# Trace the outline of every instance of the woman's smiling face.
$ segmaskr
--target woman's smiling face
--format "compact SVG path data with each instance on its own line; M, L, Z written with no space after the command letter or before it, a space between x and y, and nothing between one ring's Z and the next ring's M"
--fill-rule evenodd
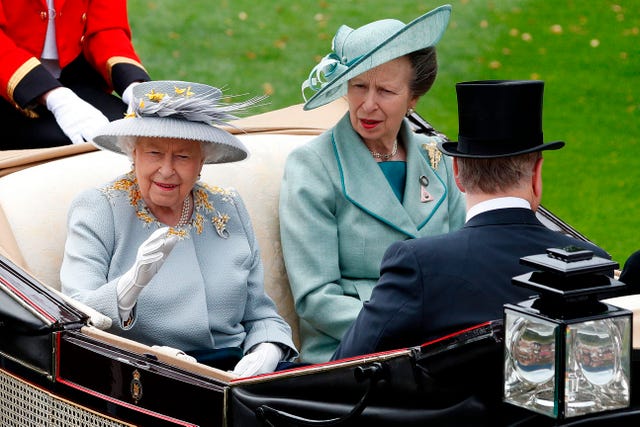
M181 212L184 200L191 191L197 181L204 162L204 154L200 142L177 139L163 138L139 137L137 141L133 153L133 158L135 166L135 173L142 197L153 214L158 218L168 214Z
M409 108L414 108L417 101L410 89L410 84L414 72L410 60L406 57L401 57L383 64L351 79L348 84L347 98L349 106L351 124L355 130L363 139L368 146L372 147L389 145L395 140L403 119Z

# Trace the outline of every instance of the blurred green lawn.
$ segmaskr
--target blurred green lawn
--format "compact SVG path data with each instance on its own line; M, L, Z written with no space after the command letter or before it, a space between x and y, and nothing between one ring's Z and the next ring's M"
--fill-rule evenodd
M544 141L563 140L568 143L563 150L545 153L543 204L612 254L622 265L630 253L640 248L640 216L637 212L639 198L635 191L640 179L640 0L459 0L449 2L454 7L450 27L438 46L440 72L434 87L420 102L417 110L437 128L455 140L457 135L455 82L480 79L540 79L545 81ZM244 0L129 0L129 17L137 50L153 78L198 81L226 88L228 93L247 95L270 94L270 104L257 112L301 103L300 85L318 60L329 52L332 37L339 25L346 24L354 28L374 20L391 17L407 22L445 2L429 0L274 0L266 1Z

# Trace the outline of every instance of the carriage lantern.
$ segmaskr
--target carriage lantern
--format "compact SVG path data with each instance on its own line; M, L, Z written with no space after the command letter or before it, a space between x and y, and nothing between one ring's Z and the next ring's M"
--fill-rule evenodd
M503 401L558 419L562 419L628 407L630 403L630 369L632 316L630 312L599 300L624 294L626 285L608 276L618 266L617 262L595 256L592 252L576 247L568 247L563 249L548 249L546 254L536 255L521 258L521 264L533 267L538 270L512 278L514 285L533 289L539 296L517 304L505 304L504 309L505 335Z

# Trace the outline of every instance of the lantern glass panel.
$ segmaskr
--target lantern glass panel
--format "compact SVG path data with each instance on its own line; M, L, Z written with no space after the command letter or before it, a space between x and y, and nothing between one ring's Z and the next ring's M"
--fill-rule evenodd
M629 346L631 323L631 316L616 317L592 320L567 325L566 338L566 349L565 417L569 417L628 407L630 402L630 375Z
M559 325L553 322L528 315L524 313L505 309L505 379L504 400L508 402L549 416L556 417L558 412L555 381L556 373L556 345L559 332Z

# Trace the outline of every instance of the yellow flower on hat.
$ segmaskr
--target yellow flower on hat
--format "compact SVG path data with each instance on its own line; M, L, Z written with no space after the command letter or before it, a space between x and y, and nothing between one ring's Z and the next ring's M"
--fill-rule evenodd
M181 89L177 87L174 87L175 93L178 95L185 95L185 97L189 97L195 94L191 90L191 86L186 87L188 88Z
M166 95L167 94L157 92L156 93L154 89L150 89L152 90L148 93L146 95L149 100L153 102L160 102Z

